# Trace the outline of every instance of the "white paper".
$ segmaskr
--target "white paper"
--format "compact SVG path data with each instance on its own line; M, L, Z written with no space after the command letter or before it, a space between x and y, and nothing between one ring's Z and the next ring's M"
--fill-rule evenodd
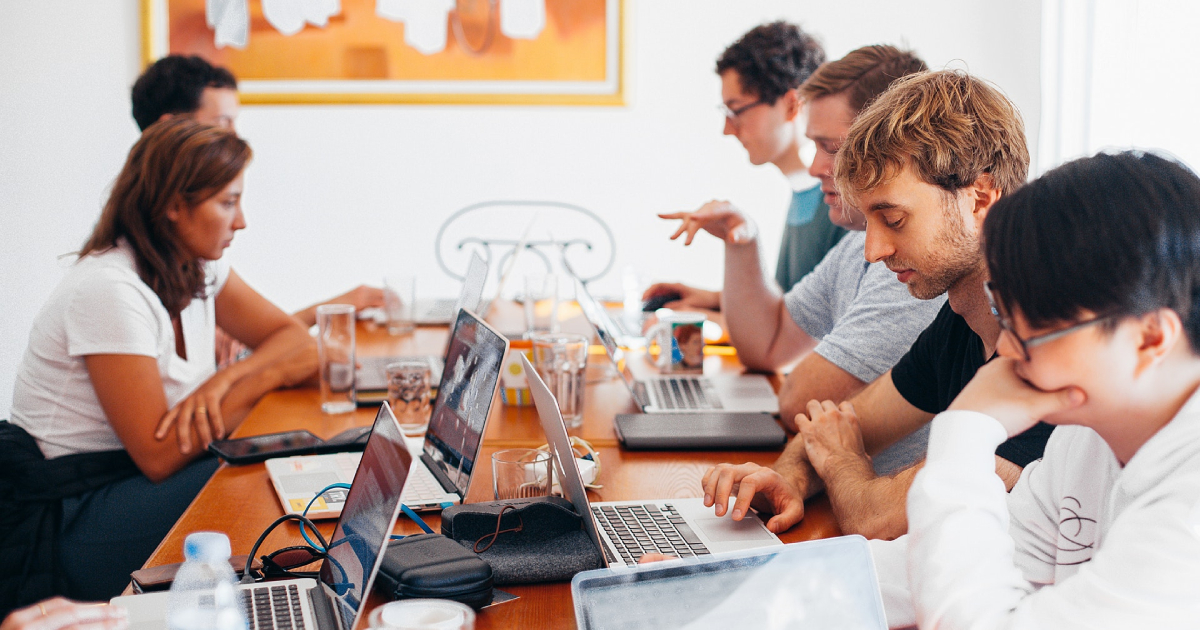
M448 24L448 12L456 6L454 0L377 0L376 13L381 17L395 21L403 22L405 26L404 31L405 43L422 53L428 55L440 52L446 47Z
M511 39L536 39L545 27L545 0L500 0L500 32Z
M227 45L242 49L247 45L249 29L248 0L207 0L206 5L206 19L215 31L214 43L217 48L221 48Z
M328 25L329 18L341 12L340 0L300 0L303 13L307 22L319 27L324 27Z
M319 27L327 26L330 17L340 12L340 0L262 0L264 16L271 25L282 34L288 36L296 34L305 28L306 24L312 24Z
M268 22L278 31L285 36L293 35L301 31L305 25L305 17L299 0L262 0L262 5L264 16Z

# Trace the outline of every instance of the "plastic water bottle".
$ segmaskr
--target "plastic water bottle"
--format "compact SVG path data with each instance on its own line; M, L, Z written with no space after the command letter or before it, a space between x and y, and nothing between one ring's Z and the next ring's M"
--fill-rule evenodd
M169 630L246 630L247 626L234 572L229 564L231 549L229 539L225 534L216 532L196 532L187 536L184 545L185 561L179 570L170 588L167 619Z

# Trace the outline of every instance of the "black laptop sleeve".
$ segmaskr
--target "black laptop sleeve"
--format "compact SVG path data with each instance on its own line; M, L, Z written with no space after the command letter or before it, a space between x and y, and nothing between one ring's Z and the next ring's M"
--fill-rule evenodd
M620 414L616 416L615 429L623 447L632 450L687 450L692 449L725 450L778 449L786 444L787 434L771 414L752 412L705 412L701 413L674 413Z
M454 539L466 549L480 549L478 556L492 566L497 585L568 581L578 572L604 567L601 552L583 527L583 522L571 503L560 497L553 496L457 505L443 510L441 520L442 533Z

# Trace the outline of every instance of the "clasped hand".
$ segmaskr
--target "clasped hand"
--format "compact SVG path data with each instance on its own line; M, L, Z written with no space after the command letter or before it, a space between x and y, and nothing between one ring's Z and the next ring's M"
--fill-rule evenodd
M194 429L199 439L199 448L205 448L214 439L221 439L225 437L225 426L220 404L234 383L229 379L228 370L220 370L166 413L161 420L155 432L155 439L164 440L172 427L175 425L180 452L186 454L192 452L192 430Z
M804 442L809 463L823 480L828 477L833 467L845 464L866 463L869 467L869 458L865 450L856 412L848 401L836 406L832 401L811 400L807 406L808 416L797 414L796 423Z

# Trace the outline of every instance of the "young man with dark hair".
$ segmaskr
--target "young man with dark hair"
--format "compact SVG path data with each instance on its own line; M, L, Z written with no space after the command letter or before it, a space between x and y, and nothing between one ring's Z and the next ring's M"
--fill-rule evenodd
M802 119L803 101L797 89L826 60L823 48L814 38L793 24L780 21L758 26L745 34L723 52L715 66L721 81L722 110L725 114L724 135L734 135L746 150L749 161L755 166L771 163L788 179L793 191L774 279L785 291L810 272L847 231L829 220L827 207L822 203L819 182L810 175L808 166L800 155L801 138L798 124ZM678 293L680 299L666 303L668 307L717 311L721 309L721 293L674 283L660 283L646 290L645 299L661 294ZM713 201L705 206L728 203Z
M754 465L719 465L704 480L706 498L722 516L734 494L733 518L740 519L758 494L759 505L778 514L768 525L778 532L793 526L803 516L803 499L825 487L842 531L877 538L895 538L906 531L905 496L919 465L890 476L875 473L869 456L926 427L934 414L945 410L974 374L994 354L999 333L982 288L987 275L978 234L993 203L1023 184L1029 163L1022 121L1015 107L995 88L962 72L944 71L915 74L896 83L856 118L835 162L837 190L866 216L865 256L872 262L883 262L918 299L949 298L937 317L891 370L843 404L815 398L796 419L801 435L790 443L772 470ZM1011 488L1024 466L1040 457L1051 427L1039 424L997 446L994 469Z
M772 371L800 359L785 381L780 393L781 418L794 429L793 419L811 398L843 400L891 368L935 316L942 301L917 301L882 263L868 264L864 257L863 215L844 207L833 186L833 159L861 105L901 77L927 69L916 55L890 46L876 45L856 49L841 59L822 65L798 90L809 111L805 134L818 145L810 173L819 179L830 219L853 230L826 255L818 267L783 295L762 275L754 223L734 207L707 207L694 213L671 216L685 220L679 231L688 233L688 241L701 228L725 241L725 315L731 340L745 366ZM923 433L896 446L873 462L881 473L893 472L918 461L924 449Z
M147 68L131 89L132 113L141 131L164 117L175 115L188 115L199 122L233 129L238 112L237 82L232 73L225 68L212 65L199 56L170 55L160 59Z
M1128 152L1081 159L1057 168L995 203L983 224L983 236L999 358L982 367L946 410L934 419L926 467L916 476L908 496L909 535L896 541L871 543L890 625L985 630L1007 628L1195 628L1200 616L1200 328L1200 179L1182 165L1154 155ZM1057 425L1041 460L1028 465L1008 495L992 473L992 451L1004 441L1041 421Z

